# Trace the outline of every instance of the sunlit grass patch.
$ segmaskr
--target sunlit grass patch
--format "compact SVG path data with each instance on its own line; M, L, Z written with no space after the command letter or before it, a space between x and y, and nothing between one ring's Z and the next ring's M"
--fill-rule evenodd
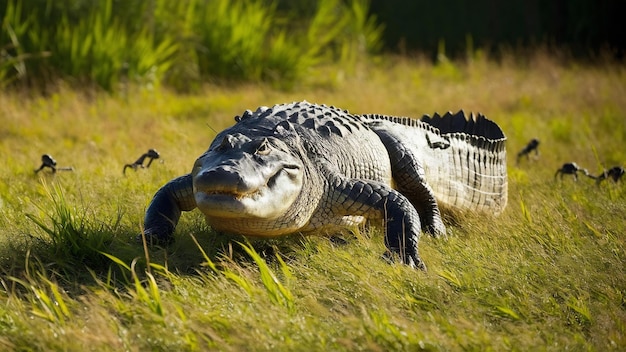
M45 214L47 220L32 214L26 215L44 234L40 248L43 252L38 254L47 257L62 269L72 269L75 265L98 266L101 262L100 251L107 247L112 240L115 232L119 225L121 214L117 214L117 220L113 219L110 225L105 223L98 223L88 218L87 213L80 213L73 207L69 205L61 189L57 187L50 188L44 184L44 189L52 210L49 212L47 207L42 205L38 206L41 213Z

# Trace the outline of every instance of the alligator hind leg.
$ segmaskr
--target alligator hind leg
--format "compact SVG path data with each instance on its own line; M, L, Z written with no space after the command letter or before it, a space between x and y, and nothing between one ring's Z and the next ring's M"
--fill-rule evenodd
M430 234L434 237L445 236L446 232L434 194L430 186L426 183L424 170L415 154L390 132L382 130L376 130L376 132L381 139L386 148L390 158L392 171L392 176L394 180L398 191L408 198L417 210L422 221L422 227L423 231Z
M329 173L329 181L332 191L328 198L327 202L320 207L321 214L312 217L319 219L339 218L345 216L363 216L369 219L383 219L385 223L385 244L391 253L399 256L403 263L415 268L427 270L418 253L418 242L421 231L419 214L409 200L399 192L382 183L356 179L347 178L337 173Z

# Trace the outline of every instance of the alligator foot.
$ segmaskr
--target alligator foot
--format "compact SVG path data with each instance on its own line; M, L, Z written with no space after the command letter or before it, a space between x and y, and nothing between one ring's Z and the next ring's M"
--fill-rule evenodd
M403 255L400 253L396 253L389 251L387 251L382 255L382 259L391 264L395 263L400 262L414 269L418 269L425 272L428 270L426 266L419 256L415 255Z
M447 233L447 232L446 228L441 219L439 215L435 220L433 224L426 225L423 229L424 232L430 235L434 238L445 238Z
M144 231L144 233L137 235L134 239L136 243L140 244L144 244L144 236L145 238L145 243L148 247L163 246L168 246L174 242L174 236L160 236L156 234L149 233L148 231Z

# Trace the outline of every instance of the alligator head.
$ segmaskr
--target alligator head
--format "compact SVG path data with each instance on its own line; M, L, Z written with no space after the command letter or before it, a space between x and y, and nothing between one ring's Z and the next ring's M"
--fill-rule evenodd
M283 141L271 136L250 137L239 133L227 133L218 136L207 151L197 159L192 171L194 197L198 208L203 212L214 228L232 228L232 222L240 223L250 220L261 220L265 221L281 217L286 213L300 194L303 185L304 167L301 160L290 152L289 146Z

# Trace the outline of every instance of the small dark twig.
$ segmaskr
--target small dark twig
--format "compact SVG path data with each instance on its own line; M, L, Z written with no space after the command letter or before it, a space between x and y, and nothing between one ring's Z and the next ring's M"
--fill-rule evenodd
M124 176L127 168L131 168L135 171L139 168L149 168L154 159L158 159L160 158L160 154L154 149L149 149L147 153L145 153L137 159L134 163L125 165L123 171ZM149 160L146 166L143 165L145 159L149 159Z

